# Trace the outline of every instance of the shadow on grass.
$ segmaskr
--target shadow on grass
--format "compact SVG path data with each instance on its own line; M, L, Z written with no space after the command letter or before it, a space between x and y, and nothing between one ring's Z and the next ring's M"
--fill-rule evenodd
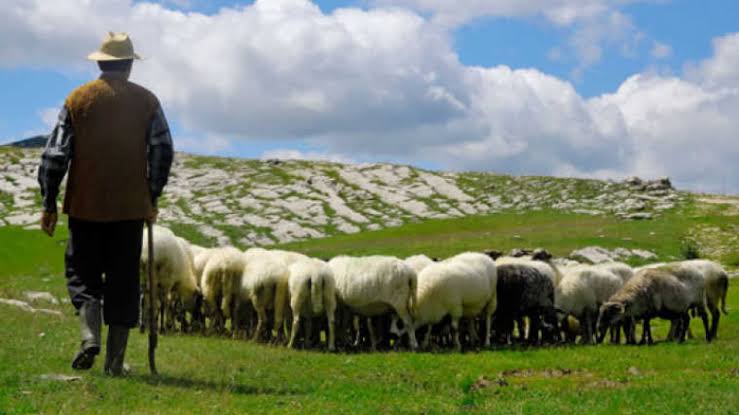
M309 391L287 388L276 389L265 386L259 386L235 383L220 383L199 379L178 377L164 374L154 376L147 374L137 374L128 376L124 379L132 380L154 386L166 386L186 389L201 390L208 390L216 392L228 392L243 395L265 395L288 396L306 395Z

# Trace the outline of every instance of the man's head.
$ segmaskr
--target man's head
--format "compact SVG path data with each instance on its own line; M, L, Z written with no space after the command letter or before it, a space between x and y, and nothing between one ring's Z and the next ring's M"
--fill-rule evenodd
M109 32L103 40L99 49L88 56L88 59L98 62L98 65L103 72L113 72L126 74L130 74L133 60L141 58L134 52L132 41L126 33L117 33Z
M97 61L99 67L102 72L114 72L126 74L130 74L132 67L133 63L133 59L127 59L123 60Z

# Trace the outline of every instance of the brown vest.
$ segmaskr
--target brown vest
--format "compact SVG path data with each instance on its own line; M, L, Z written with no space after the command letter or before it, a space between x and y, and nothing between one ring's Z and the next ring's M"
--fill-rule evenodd
M146 150L148 130L155 112L159 105L155 96L146 89L115 75L106 73L100 78L82 86L69 95L65 104L70 114L74 133L73 152L64 201L63 212L77 219L102 222L142 219L147 217L152 210L147 175L147 159Z

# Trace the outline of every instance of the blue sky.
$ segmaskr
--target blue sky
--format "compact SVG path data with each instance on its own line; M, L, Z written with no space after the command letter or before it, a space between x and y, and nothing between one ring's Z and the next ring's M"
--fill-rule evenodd
M662 146L690 146L690 137L672 137L671 120L686 120L683 110L696 115L685 131L705 131L717 127L716 152L700 156L707 166L739 151L729 140L737 124L723 121L736 101L731 91L736 91L734 36L739 30L739 1L645 0L573 0L543 1L469 1L454 7L437 0L318 0L315 12L306 0L220 1L191 0L161 0L159 10L128 0L110 0L92 4L79 0L61 0L49 11L20 0L9 0L26 12L0 17L0 34L19 43L0 46L0 143L48 131L55 110L74 87L95 76L94 66L74 59L96 45L101 35L91 28L86 37L63 27L62 14L100 22L100 27L125 26L144 51L155 50L152 61L142 63L134 79L163 94L163 104L182 150L248 157L296 155L356 161L387 160L443 169L479 169L524 174L546 174L609 177L631 174L676 176L676 182L689 187L705 186L722 191L739 191L739 169L728 168L710 178L661 160ZM195 60L174 77L179 83L194 82L191 96L172 93L158 66L166 38L170 43L199 20L191 12L212 16L214 28L203 27L203 35L213 37L223 28L223 48L228 51L229 33L238 33L243 60L220 64L219 58L209 62L210 68L201 68ZM311 43L281 43L294 28L320 44L319 50L309 51ZM653 111L665 120L643 124L638 111ZM677 104L668 114L662 110L677 102L672 94L698 106L691 109ZM377 10L386 10L387 26L372 19ZM365 12L340 16L331 14L339 8ZM154 18L162 33L147 39ZM274 69L297 61L306 68ZM224 13L223 8L238 8L238 17ZM366 41L383 49L363 51ZM62 40L49 39L57 25ZM332 47L336 39L355 47ZM712 116L702 112L715 103ZM183 12L182 18L173 18L171 11ZM347 31L337 38L337 26ZM278 16L274 21L255 16ZM210 57L207 47L197 52ZM387 124L379 134L374 127ZM219 81L230 86L219 90ZM51 27L39 28L39 20Z
M686 63L698 61L709 56L713 38L739 29L739 2L726 0L695 1L691 0L673 0L666 3L633 4L623 8L624 12L633 19L637 27L651 37L667 43L673 48L671 55L658 61L649 56L650 44L640 45L638 55L626 58L614 49L606 51L601 62L587 69L581 80L573 80L570 73L577 64L575 57L565 57L557 61L548 57L549 50L566 44L570 29L550 25L541 17L522 18L484 17L472 21L454 30L454 45L461 61L466 64L486 66L507 65L513 68L535 68L558 77L572 80L579 93L587 97L614 91L628 76L652 67L679 74ZM0 105L0 140L23 137L24 134L43 130L38 113L41 109L60 104L68 92L89 77L86 73L60 73L53 70L22 67L0 70L0 87L4 92ZM177 2L165 1L161 3L176 9L211 14L222 8L249 5L252 1L218 0L214 1L192 0L189 7L180 7ZM365 1L320 0L315 2L326 14L343 7L368 7Z

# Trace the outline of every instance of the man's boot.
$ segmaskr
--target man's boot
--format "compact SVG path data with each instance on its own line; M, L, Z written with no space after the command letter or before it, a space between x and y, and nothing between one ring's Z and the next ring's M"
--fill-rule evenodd
M72 368L76 370L88 370L94 365L95 356L99 354L101 345L101 304L100 300L91 300L83 303L79 311L80 329L82 338L80 349L75 356L72 363Z
M124 361L129 332L129 328L125 326L120 326L110 325L108 331L106 350L106 357L104 370L107 375L118 376L125 374L127 370L124 366Z

